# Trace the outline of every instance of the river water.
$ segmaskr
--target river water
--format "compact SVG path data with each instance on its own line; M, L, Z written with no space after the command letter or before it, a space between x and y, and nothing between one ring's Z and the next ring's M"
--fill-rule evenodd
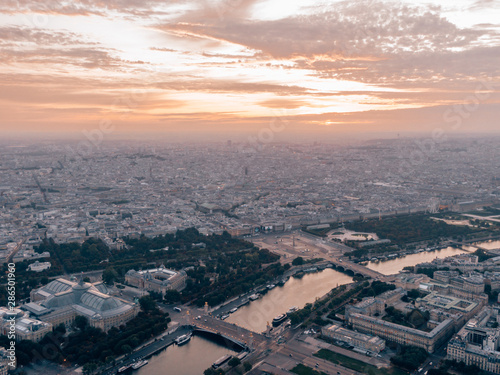
M265 330L268 322L271 323L273 318L287 311L290 307L295 306L301 308L307 303L313 302L337 286L352 282L352 278L344 274L331 269L325 269L324 271L316 273L305 274L300 280L292 277L287 281L283 287L276 287L259 299L247 305L240 308L227 319L230 322L239 325L255 332L261 332Z
M496 249L500 249L500 241L497 240L491 241L475 243L475 245L481 246L483 248L491 250ZM475 250L474 248L473 250Z
M443 258L464 253L467 251L452 247L448 247L444 249L428 252L424 252L408 255L403 258L396 258L391 260L375 262L369 262L366 267L379 272L382 274L387 275L396 274L405 267L409 266L413 266L419 263L429 262L437 258Z
M204 338L199 336L193 336L187 344L180 346L174 345L170 346L159 354L149 358L149 364L132 373L135 375L163 375L167 374L184 375L198 375L203 374L204 370L208 368L219 358L227 354L236 354L236 352L222 346Z

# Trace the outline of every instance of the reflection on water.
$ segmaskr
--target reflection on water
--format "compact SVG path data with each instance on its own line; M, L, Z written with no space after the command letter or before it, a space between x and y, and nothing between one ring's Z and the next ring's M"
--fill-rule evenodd
M352 282L352 278L344 274L331 269L326 269L321 272L308 274L304 275L302 279L290 278L283 287L276 287L259 299L247 305L240 308L227 319L228 321L239 325L255 332L263 332L266 328L267 322L271 323L273 318L287 311L290 307L295 306L301 308L307 303L313 302L318 298L324 295L336 286Z
M455 255L466 253L466 251L452 247L448 247L444 249L428 252L424 252L408 255L403 258L398 258L390 260L377 262L369 262L366 267L374 270L386 275L396 274L405 267L414 265L425 262L429 262L437 258L444 258Z
M495 241L491 241L475 243L472 245L476 245L486 249L490 249L491 250L496 249L500 249L500 241L496 240Z
M212 342L202 337L194 336L189 343L182 346L172 345L158 355L149 358L149 364L134 372L133 375L163 375L167 374L184 375L200 375L218 359L227 354L236 354L236 352Z

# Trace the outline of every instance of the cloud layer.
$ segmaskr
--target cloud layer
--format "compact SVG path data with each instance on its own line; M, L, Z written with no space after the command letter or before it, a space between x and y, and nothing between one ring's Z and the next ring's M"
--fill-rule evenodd
M500 7L492 0L461 0L454 9L445 5L414 5L410 2L361 0L357 1L310 2L307 7L296 6L293 12L279 11L286 4L277 0L191 0L166 2L158 0L62 1L7 0L0 3L0 62L3 74L0 83L0 132L15 127L28 131L74 130L93 127L102 117L115 121L118 131L179 131L181 127L220 131L255 132L255 127L264 126L279 111L281 117L288 117L296 132L375 131L396 131L431 130L441 122L446 111L467 103L471 97L481 97L481 104L466 120L482 131L499 131L494 114L499 109L500 65ZM419 118L419 126L406 119L409 113Z

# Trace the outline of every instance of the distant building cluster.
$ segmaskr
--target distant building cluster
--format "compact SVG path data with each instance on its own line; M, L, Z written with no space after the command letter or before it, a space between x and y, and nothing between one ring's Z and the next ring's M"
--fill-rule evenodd
M110 295L106 286L101 282L92 284L81 281L77 282L59 278L38 289L34 290L30 293L31 301L21 306L22 309L30 313L30 315L42 321L50 323L54 326L61 324L68 326L74 321L76 316L83 316L87 318L91 326L101 329L106 332L112 327L117 327L127 322L136 316L140 310L138 304L129 302Z
M100 238L113 249L121 250L126 245L119 239L125 236L138 237L142 234L152 236L196 226L202 233L218 233L226 229L232 234L242 236L264 231L281 232L305 226L411 212L429 212L443 207L464 211L497 203L500 196L497 168L490 158L498 147L494 139L463 139L440 143L435 153L440 156L432 166L422 163L402 173L400 167L405 164L408 153L416 147L412 139L374 140L363 145L338 148L328 144L272 144L249 157L238 142L202 145L166 144L135 148L123 143L110 143L97 154L79 158L62 145L41 143L27 147L11 147L0 145L2 157L2 180L0 184L0 259L12 258L14 262L48 257L32 251L45 238L53 238L58 242L82 242L91 237ZM457 168L448 168L452 162ZM482 168L469 168L472 164ZM464 165L464 154L468 161Z

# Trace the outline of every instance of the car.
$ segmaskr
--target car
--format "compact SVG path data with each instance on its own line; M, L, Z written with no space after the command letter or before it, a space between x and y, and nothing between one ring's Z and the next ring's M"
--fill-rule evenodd
M316 363L315 366L316 368L319 367L319 363Z
M177 307L174 307L173 310L177 312L181 312L182 311L181 308Z

